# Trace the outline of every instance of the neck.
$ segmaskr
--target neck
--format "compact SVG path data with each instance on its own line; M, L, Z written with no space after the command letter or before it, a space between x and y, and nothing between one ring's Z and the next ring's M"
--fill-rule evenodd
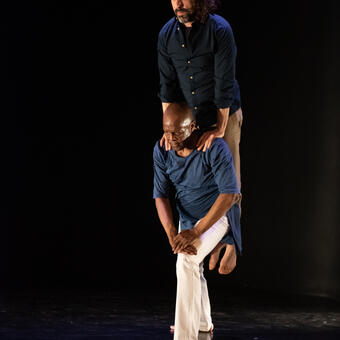
M194 150L185 148L184 149L177 151L176 152L177 155L181 157L186 157Z
M186 26L187 27L192 27L193 22L188 22L183 24Z

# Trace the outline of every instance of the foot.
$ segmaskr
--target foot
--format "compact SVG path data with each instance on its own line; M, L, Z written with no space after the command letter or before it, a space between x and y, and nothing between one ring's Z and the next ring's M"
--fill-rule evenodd
M236 266L236 262L237 258L235 245L226 244L222 243L219 243L210 254L209 266L209 270L213 270L216 266L217 262L218 262L221 250L225 247L226 247L225 252L220 262L220 265L218 271L220 274L224 274L224 275L228 274L232 272Z
M214 329L214 326L213 323L209 331L199 331L204 333L208 333L212 334Z
M214 248L210 254L209 265L209 270L213 270L215 267L219 259L220 253L222 249L227 245L223 243L218 243L216 247Z
M237 255L236 254L236 249L235 245L232 245L228 244L227 243L225 252L220 262L220 265L218 271L220 274L224 274L224 275L228 274L232 272L236 266Z
M209 331L201 331L199 332L204 332L212 334L214 329L214 326L213 323ZM174 325L170 325L170 329L171 333L173 333L175 329L175 326Z

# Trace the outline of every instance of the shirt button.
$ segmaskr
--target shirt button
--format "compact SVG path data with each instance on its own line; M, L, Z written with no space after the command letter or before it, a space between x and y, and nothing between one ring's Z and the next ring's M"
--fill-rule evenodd
M180 29L178 26L177 30L179 31Z
M193 79L193 76L190 76L190 79Z
M189 65L191 63L189 59L187 62Z
M193 108L196 110L199 108L196 106Z
M193 96L195 93L195 91L190 92L192 93Z
M184 48L186 46L183 44L181 44L182 48Z

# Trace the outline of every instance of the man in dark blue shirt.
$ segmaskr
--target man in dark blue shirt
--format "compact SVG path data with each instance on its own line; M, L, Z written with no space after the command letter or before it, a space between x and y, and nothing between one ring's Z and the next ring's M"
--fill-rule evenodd
M228 22L220 16L212 14L216 8L215 0L172 0L172 6L176 16L168 21L160 31L158 42L158 60L160 79L160 87L159 94L164 112L170 103L175 102L186 101L193 111L195 119L200 130L205 131L197 142L197 148L205 152L211 145L213 140L220 137L224 138L232 152L238 183L241 189L239 145L241 135L242 115L239 85L235 78L236 46L232 30ZM236 252L233 240L229 239L219 270L220 274L228 274L233 270L236 264ZM220 251L226 244L221 242L212 253L210 260L210 269L214 268L218 260ZM170 146L165 135L162 136L161 145L165 142L166 150L170 150Z
M200 137L200 131L196 129L196 124L191 110L187 105L173 103L167 107L163 117L163 129L172 149L168 151L157 142L154 149L154 190L153 194L160 220L165 230L174 253L178 254L176 267L177 279L177 290L174 339L197 339L198 331L212 331L213 327L210 312L210 305L207 284L203 274L203 260L227 234L229 228L235 239L237 248L241 252L242 247L241 240L239 206L237 202L239 195L239 188L237 182L231 153L225 141L221 138L214 139L209 149L205 152L198 151L195 146ZM180 218L179 234L176 229L169 199L171 185L175 191L175 202Z

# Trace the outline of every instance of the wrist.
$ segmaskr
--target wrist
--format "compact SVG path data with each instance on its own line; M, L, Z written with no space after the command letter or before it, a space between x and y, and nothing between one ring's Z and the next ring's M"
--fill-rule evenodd
M220 138L224 136L225 132L225 128L223 127L216 127L215 132L216 137L219 137Z
M169 241L170 240L177 235L177 231L175 227L173 226L169 228L166 233L168 237Z
M192 230L196 237L198 238L200 237L202 233L200 228L199 223L192 229Z

